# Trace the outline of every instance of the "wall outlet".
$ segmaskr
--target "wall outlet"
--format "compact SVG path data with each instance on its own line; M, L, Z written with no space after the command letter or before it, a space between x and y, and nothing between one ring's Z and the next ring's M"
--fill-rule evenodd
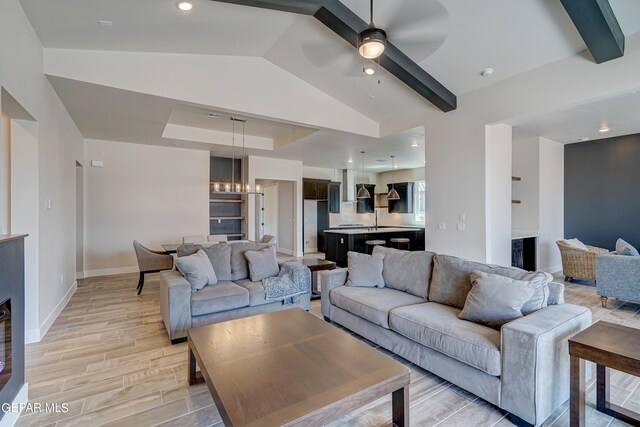
M60 283L63 284L64 282L64 276L61 272L60 279Z
M52 210L53 208L53 200L49 199L47 201L47 210Z
M462 232L466 231L466 224L464 223L458 223L457 226L457 231L461 231Z
M438 229L441 230L446 230L446 223L442 222L440 223L438 223Z
M305 244L308 244L306 245L310 244L310 240L305 240Z
M466 220L466 214L464 212L460 212L459 215L459 221L461 222L465 222Z

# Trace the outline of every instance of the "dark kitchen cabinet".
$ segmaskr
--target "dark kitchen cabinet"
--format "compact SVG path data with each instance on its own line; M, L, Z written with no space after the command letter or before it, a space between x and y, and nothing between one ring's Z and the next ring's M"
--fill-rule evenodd
M308 180L304 179L303 182L303 198L310 200L328 200L328 185L330 181L322 180Z
M356 208L356 213L374 213L375 203L375 184L364 184L364 186L368 191L371 197L364 199L357 199ZM356 184L356 195L360 188L361 188L363 184Z
M393 186L400 196L400 200L388 200L388 213L401 213L403 214L414 213L414 199L413 195L414 187L414 182L406 182L404 183L394 183ZM387 184L389 191L392 187L392 184Z
M340 205L341 199L340 192L340 188L341 182L330 182L328 185L328 208L330 213L340 213Z

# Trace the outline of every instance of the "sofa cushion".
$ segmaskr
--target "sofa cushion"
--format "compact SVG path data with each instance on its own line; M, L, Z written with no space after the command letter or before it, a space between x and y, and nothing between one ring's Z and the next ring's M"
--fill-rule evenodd
M500 350L501 336L499 331L486 326L462 320L457 317L460 311L456 308L432 302L396 308L391 311L389 318L390 329L405 337L496 377L501 374L501 357Z
M384 254L379 253L371 255L350 251L348 253L348 274L346 286L357 287L374 287L383 288L385 285L383 275L383 264Z
M530 272L514 267L505 267L480 263L466 260L452 256L444 255L435 255L431 284L429 288L429 300L461 309L463 308L467 295L471 288L470 274L474 271L479 271L492 274L496 274L517 280L528 281L532 282L536 290L531 299L523 306L522 313L526 315L547 305L549 293L548 284L552 279L551 275L542 271Z
M373 254L380 253L384 254L383 267L384 286L394 289L410 293L411 294L426 299L428 296L429 283L431 279L434 253L426 251L415 251L411 252L382 246L376 246L373 250Z
M264 298L266 296L264 287L262 281L252 281L249 279L242 279L244 280L239 280L234 283L246 289L249 293L249 306L255 306L262 305L271 303L274 301L268 301Z
M217 277L207 256L203 250L199 249L196 253L188 256L181 257L176 260L176 267L179 271L191 285L191 291L195 292L203 288L207 285L215 285L218 281Z
M414 304L424 303L426 300L401 291L388 288L351 287L341 286L330 291L330 301L336 306L382 327L389 329L389 311L394 308Z
M270 277L277 276L280 270L276 256L276 249L272 246L268 246L256 251L250 250L246 251L245 254L248 264L250 279L255 282Z
M252 242L248 241L249 242L240 242L228 244L231 248L230 262L231 268L231 275L233 281L246 279L249 278L249 272L248 263L245 254L248 251L256 251L269 246L269 244Z
M231 268L230 261L231 247L227 243L221 242L212 242L212 244L185 244L178 247L177 252L178 258L190 255L197 252L199 249L203 249L209 258L218 279L224 281L231 281Z
M207 286L191 295L191 312L192 316L204 315L249 306L249 291L243 287L228 281L223 281L211 286Z
M629 243L619 237L616 242L615 250L618 255L631 256L640 256L640 254L636 248Z
M532 296L536 289L531 282L521 281L498 275L474 271L471 275L472 288L468 294L463 310L459 313L458 318L500 329L502 325L523 316L521 311L523 306Z

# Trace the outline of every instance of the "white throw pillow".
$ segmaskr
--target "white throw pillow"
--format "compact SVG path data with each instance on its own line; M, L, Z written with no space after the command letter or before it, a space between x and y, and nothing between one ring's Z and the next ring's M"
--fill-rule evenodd
M579 249L584 250L588 250L587 246L579 240L576 238L572 238L574 239L568 239L564 240L565 243L570 246Z
M382 288L385 286L382 273L383 269L384 253L378 253L371 255L354 252L348 252L348 278L345 286L362 287L375 287Z
M200 248L195 254L187 256L179 257L176 260L176 266L180 272L190 284L192 292L195 292L203 288L208 285L215 285L217 282L217 278L210 260L206 253Z

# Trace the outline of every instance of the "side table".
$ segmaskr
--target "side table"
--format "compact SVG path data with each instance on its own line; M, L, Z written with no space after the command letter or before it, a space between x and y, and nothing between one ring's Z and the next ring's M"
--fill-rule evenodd
M309 268L311 272L311 285L312 291L311 296L311 300L320 299L320 293L318 290L317 277L318 271L327 270L332 270L336 268L336 263L331 261L326 260L317 258L303 258L300 262Z

